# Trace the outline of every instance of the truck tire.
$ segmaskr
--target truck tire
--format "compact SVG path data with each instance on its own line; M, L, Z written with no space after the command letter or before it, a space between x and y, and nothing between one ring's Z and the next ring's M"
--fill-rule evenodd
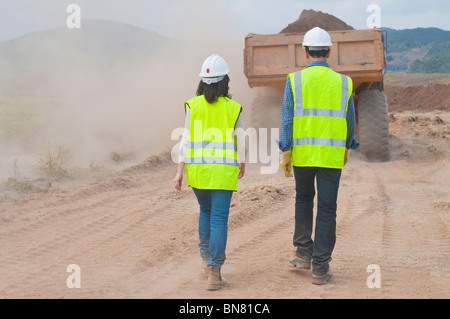
M388 112L386 96L384 92L379 90L366 90L360 92L358 98L359 142L360 142L359 150L369 162L384 162L390 160L389 137L389 131Z

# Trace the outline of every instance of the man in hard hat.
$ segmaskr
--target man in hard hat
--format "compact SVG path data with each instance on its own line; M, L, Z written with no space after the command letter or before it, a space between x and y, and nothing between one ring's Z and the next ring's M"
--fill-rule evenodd
M283 161L281 165L287 177L292 177L291 164L294 172L296 185L295 226L293 243L296 248L296 255L288 262L289 266L305 269L312 269L312 284L325 284L333 279L329 264L336 239L336 223L337 197L342 167L347 163L348 150L357 148L360 144L354 139L355 123L355 114L352 93L353 87L351 78L333 71L327 62L331 52L332 42L329 34L323 29L316 27L306 33L303 40L308 67L300 71L288 75L283 104L279 146L283 154ZM313 204L316 191L314 182L317 181L318 204L314 240L312 238L313 214Z
M199 221L199 248L204 267L208 275L206 289L211 290L217 290L226 286L227 282L221 277L221 268L226 259L227 227L230 206L233 192L237 190L238 179L243 178L245 171L245 139L243 122L241 116L242 108L240 104L231 99L229 92L230 70L225 60L216 53L206 58L202 66L200 75L201 79L197 89L196 96L185 103L186 120L185 127L180 146L178 170L173 181L175 189L180 190L183 178L183 171L186 172L188 186L192 187L200 208Z

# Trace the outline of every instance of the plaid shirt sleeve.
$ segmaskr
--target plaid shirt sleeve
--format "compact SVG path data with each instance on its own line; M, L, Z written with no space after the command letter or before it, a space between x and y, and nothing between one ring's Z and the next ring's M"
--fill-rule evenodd
M356 122L355 115L355 110L353 96L351 96L348 103L347 116L347 133L346 148L354 150L358 148L359 146L359 142L354 138Z
M282 110L280 133L279 149L284 152L292 150L293 128L294 107L293 94L290 79L288 79L286 84Z

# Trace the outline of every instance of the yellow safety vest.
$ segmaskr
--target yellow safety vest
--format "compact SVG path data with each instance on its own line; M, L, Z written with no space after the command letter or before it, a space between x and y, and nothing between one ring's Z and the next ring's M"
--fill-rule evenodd
M233 134L237 120L242 109L238 103L226 97L219 97L217 102L211 104L207 102L202 94L188 101L185 105L186 108L190 107L190 116L189 137L186 155L185 166L187 184L191 187L199 189L231 190L236 192L239 169L236 140Z
M294 101L292 165L304 167L319 167L343 169L347 134L347 125L346 118L349 100L352 94L353 86L351 78L340 74L327 67L321 66L314 66L288 75L291 83Z

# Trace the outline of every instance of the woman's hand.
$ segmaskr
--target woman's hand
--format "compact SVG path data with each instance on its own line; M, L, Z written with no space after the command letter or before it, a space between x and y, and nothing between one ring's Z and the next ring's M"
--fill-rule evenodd
M245 163L240 163L239 166L239 172L238 179L240 179L244 176L245 172Z
M174 185L175 189L180 190L181 190L181 186L183 178L183 174L180 174L178 172L173 180Z
M174 179L173 180L174 188L178 190L181 190L181 185L183 180L184 162L182 162L178 164L178 167L176 175Z

